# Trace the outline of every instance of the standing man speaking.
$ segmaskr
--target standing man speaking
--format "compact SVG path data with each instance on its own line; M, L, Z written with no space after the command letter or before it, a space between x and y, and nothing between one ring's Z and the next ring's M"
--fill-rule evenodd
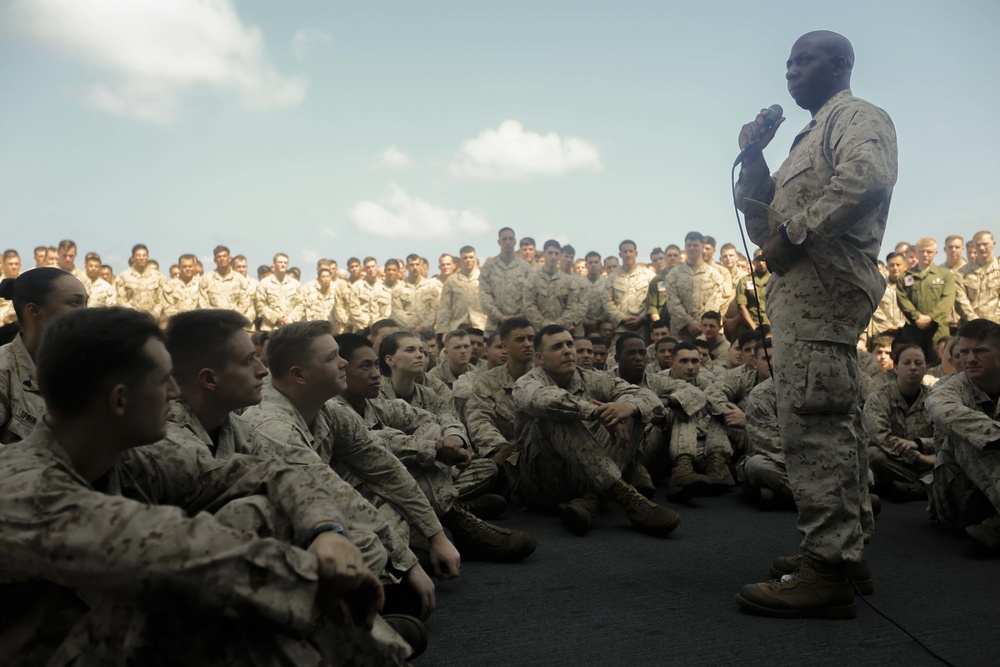
M850 618L856 615L851 577L866 589L873 585L863 554L864 541L872 535L874 525L867 487L867 445L859 405L859 371L855 344L886 289L877 264L897 171L897 147L893 123L884 111L852 95L850 81L855 56L847 38L827 30L805 33L792 47L785 74L790 95L813 119L794 137L789 155L772 178L761 154L784 119L769 127L764 111L740 130L740 149L751 146L744 158L737 191L738 204L749 208L748 198L768 204L785 221L776 227L747 226L752 240L760 246L774 275L768 285L768 314L772 324L775 384L781 437L802 535L801 555L778 558L771 567L773 575L790 574L777 581L743 586L736 599L748 613L781 617Z

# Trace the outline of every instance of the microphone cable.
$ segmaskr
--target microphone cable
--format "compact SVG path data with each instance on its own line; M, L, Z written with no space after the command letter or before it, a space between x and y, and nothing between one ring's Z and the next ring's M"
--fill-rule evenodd
M897 628L914 642L928 654L948 667L955 667L951 662L934 651L901 625L880 610L867 600L866 596L862 595L852 576L848 573L848 577L854 590L856 597L860 597L865 604L880 616ZM750 258L746 234L738 206L735 172L741 161L737 161L733 166L731 173L731 180L734 211L741 237L742 244L748 258ZM750 279L755 297L758 322L762 322L761 302L753 272L751 271ZM765 345L765 356L772 378L774 377L771 356ZM759 324L757 329L761 331L761 345L767 339Z

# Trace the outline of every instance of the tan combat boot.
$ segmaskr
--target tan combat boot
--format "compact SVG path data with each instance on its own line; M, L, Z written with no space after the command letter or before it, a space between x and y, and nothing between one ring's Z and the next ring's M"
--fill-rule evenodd
M537 540L530 533L502 528L479 519L460 503L456 503L450 511L442 517L442 522L451 530L454 541L463 558L484 560L496 562L513 562L521 560L532 554L537 546Z
M715 452L707 456L706 469L706 476L713 491L721 492L735 486L735 482L728 467L725 456L721 453Z
M859 562L844 562L845 569L860 593L867 596L874 593L874 585L873 574L868 561L863 559ZM771 576L779 579L783 576L793 574L802 561L803 555L777 557L771 564Z
M694 458L690 455L681 455L675 460L667 488L667 496L672 500L682 501L692 497L707 494L711 488L707 477L696 472L694 468Z
M648 534L659 536L666 535L675 529L681 523L681 517L675 512L659 505L642 496L633 486L620 479L610 490L610 494L615 501L625 512L633 526Z
M638 491L648 498L652 498L655 495L656 489L648 469L642 464L637 464L634 468L630 476L629 481Z
M563 523L573 534L583 535L589 532L595 517L599 510L599 502L597 496L592 492L588 491L583 497L574 499L560 505L560 515Z
M744 611L756 615L783 618L808 618L847 619L855 617L856 612L853 589L843 564L832 565L806 555L801 560L798 567L793 574L785 575L779 580L743 586L737 596L737 603Z

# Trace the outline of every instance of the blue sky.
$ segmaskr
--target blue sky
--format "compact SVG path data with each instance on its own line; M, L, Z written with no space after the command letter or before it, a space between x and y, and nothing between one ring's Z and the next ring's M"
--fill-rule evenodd
M221 242L261 265L279 250L305 268L319 257L398 256L416 252L432 258L470 242L484 256L495 253L496 229L571 242L579 252L613 253L622 237L636 239L641 255L696 228L723 241L738 239L729 192L729 174L739 127L764 106L781 103L788 119L765 155L775 169L809 113L794 106L783 84L784 63L796 36L817 28L846 34L856 49L853 91L887 110L896 124L901 164L885 242L1000 228L1000 206L996 201L1000 51L1000 2L839 2L828 7L798 2L398 2L364 3L251 0L3 0L0 5L0 221L0 245L29 253L32 247L70 237L121 269L132 243L145 242L162 265L189 251L205 257Z

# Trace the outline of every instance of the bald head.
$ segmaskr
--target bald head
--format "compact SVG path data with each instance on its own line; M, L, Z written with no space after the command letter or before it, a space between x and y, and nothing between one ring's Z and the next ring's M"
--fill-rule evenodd
M809 110L814 115L824 103L837 93L850 87L850 79L855 59L853 47L843 35L829 31L813 31L801 36L794 44L787 62L786 77L790 94L799 106Z

